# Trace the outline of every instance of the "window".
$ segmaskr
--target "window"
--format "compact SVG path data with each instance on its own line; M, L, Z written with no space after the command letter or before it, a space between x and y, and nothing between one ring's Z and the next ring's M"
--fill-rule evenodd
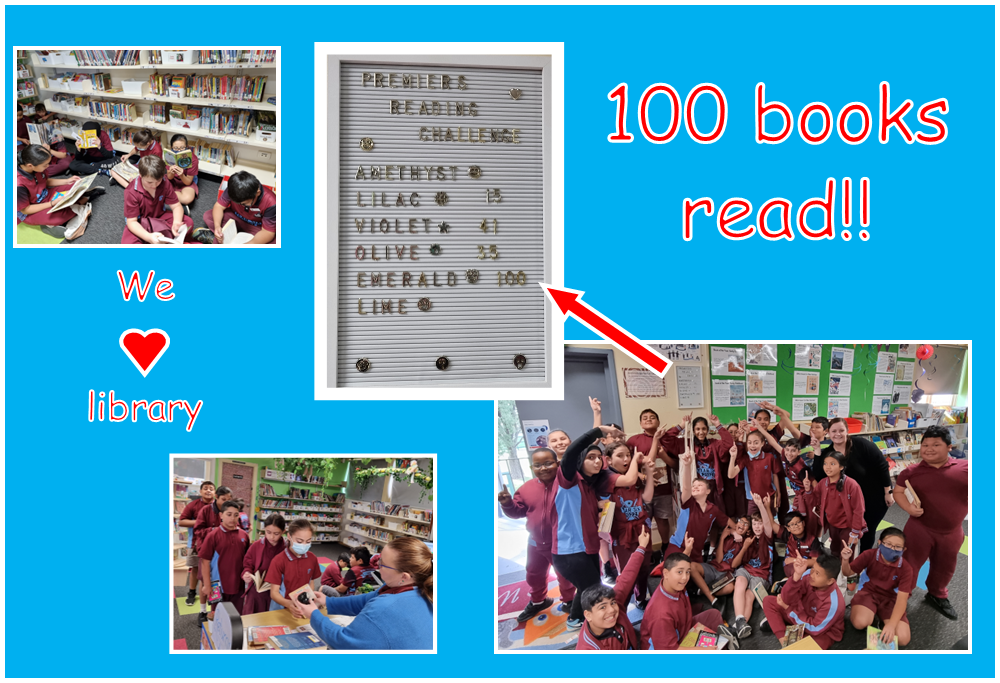
M199 480L212 479L214 465L213 461L209 459L191 458L174 458L174 476L182 477L188 479L195 479Z

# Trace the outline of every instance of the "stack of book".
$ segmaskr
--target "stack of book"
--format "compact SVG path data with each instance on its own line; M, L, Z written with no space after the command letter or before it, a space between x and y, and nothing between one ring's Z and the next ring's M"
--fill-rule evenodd
M116 66L135 66L139 64L139 50L92 50L76 49L71 52L76 58L79 66L95 66L99 67Z

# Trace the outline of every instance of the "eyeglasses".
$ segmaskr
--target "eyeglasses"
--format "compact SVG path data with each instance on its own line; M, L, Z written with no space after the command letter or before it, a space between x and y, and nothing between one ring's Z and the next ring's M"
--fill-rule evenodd
M888 543L882 542L882 545L887 548L887 549L897 551L901 551L905 549L901 546L895 545L889 545Z
M549 461L541 463L533 463L531 467L536 470L549 469L558 465L558 463L554 461Z
M402 570L397 569L397 568L386 565L384 563L380 563L379 566L380 569L385 569L385 568L402 573L403 573Z

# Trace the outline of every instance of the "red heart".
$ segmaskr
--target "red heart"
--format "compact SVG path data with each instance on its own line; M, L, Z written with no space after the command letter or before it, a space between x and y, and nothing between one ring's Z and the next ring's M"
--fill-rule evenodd
M120 346L136 367L145 377L163 354L169 346L169 336L164 331L157 329L148 330L144 332L137 329L129 329L122 333L120 340Z

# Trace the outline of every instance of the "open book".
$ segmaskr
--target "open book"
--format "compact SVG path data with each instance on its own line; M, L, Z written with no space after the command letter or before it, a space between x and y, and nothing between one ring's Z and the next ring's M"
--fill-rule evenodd
M185 170L192 167L193 163L193 155L190 149L176 152L171 149L163 149L163 160L169 167L174 165Z
M271 587L271 584L265 581L262 573L259 570L253 574L253 582L258 592L264 593L269 591ZM181 231L186 233L186 229Z
M867 629L867 650L898 650L898 636L894 636L891 643L886 643L881 640L882 630L869 625Z
M797 625L792 625L786 626L785 633L785 646L792 645L805 637L805 628L804 624L799 624Z
M238 232L236 225L234 220L230 219L223 227L223 244L243 244L247 243L253 239L253 235L245 232Z
M130 182L139 176L139 172L136 166L132 164L124 158L120 162L111 169L111 172L117 174L123 178L126 182Z
M161 243L183 245L188 231L187 225L183 225L178 232L176 237L172 238L168 237L162 233L154 233L157 240ZM269 588L271 584L266 584ZM258 587L259 590L263 590Z
M62 140L63 138L57 127L52 123L26 123L30 144L41 145L51 144Z
M56 192L52 199L52 205L47 213L53 213L72 205L90 188L97 175L84 176L74 184L71 189L65 192Z
M76 147L84 149L93 149L101 147L101 143L98 131L82 129L76 134Z

